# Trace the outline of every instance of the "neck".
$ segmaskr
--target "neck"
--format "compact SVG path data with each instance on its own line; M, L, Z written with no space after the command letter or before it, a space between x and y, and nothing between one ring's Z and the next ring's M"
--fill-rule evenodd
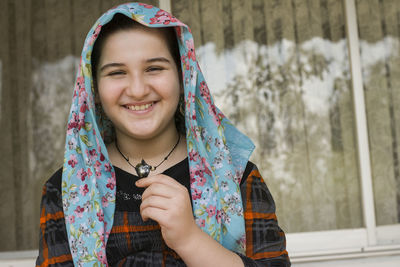
M151 138L144 139L140 139L134 138L125 134L121 132L116 131L116 141L121 152L125 157L129 158L130 163L135 164L135 165L143 159L148 163L153 166L159 164L168 154L173 148L177 142L179 137L179 134L175 127L169 131L165 132L160 136L155 136ZM118 155L114 153L114 158L116 158L116 162L120 162L118 158L124 160L122 155L119 154L118 149L117 151ZM171 154L169 158L175 153L178 148L175 148Z

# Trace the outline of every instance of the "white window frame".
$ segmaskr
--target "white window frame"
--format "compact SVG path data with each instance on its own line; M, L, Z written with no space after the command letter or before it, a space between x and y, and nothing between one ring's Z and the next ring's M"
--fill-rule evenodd
M364 219L365 228L338 230L316 232L292 233L287 233L287 248L293 262L304 262L319 261L337 259L346 259L377 256L400 255L400 224L380 226L376 226L376 220L372 180L370 155L366 111L360 56L356 7L354 0L343 0L345 9L346 31L350 60L354 113L355 113L358 165L360 171L361 193L361 197Z

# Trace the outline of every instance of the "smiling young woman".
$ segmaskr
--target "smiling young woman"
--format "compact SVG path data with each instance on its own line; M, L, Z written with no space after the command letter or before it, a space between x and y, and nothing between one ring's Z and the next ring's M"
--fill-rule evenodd
M250 140L236 129L215 106L195 56L192 36L188 27L166 12L146 4L130 3L109 10L95 23L86 40L78 73L68 125L64 166L48 180L44 187L41 211L40 251L37 260L37 266L94 266L290 266L285 246L285 235L276 222L274 202L255 165L248 160L254 147Z
M158 173L186 158L186 146L184 137L180 137L175 122L175 117L180 97L183 92L181 88L180 76L176 62L168 46L168 39L162 29L144 27L124 16L117 15L115 19L121 24L125 19L125 25L131 25L130 29L118 30L103 38L98 65L95 65L98 96L102 107L106 115L113 123L115 132L115 140L106 147L113 165L120 166L128 172L132 172L132 167L123 160L117 148L134 162L140 162L141 158L151 163L161 162L175 144L177 139L181 139L176 148L167 161L158 168ZM137 151L132 155L127 151Z

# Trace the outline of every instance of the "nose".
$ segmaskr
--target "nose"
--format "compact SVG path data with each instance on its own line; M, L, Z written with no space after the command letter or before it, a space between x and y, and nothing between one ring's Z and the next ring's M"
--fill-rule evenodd
M138 100L144 99L149 93L149 85L146 81L142 75L138 74L134 75L132 75L128 81L128 84L125 91L126 95Z

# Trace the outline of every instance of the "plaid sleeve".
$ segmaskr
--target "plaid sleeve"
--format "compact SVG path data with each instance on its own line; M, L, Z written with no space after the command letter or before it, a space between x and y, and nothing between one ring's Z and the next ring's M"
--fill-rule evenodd
M278 225L277 218L275 212L275 204L271 194L257 168L254 164L249 163L241 183L241 192L243 201L246 232L246 256L239 255L242 259L245 266L251 266L286 267L291 265L286 248L286 243L285 234Z
M62 200L60 191L61 187L61 169L54 174L52 178L45 184L43 188L41 204L40 223L39 246L39 254L36 261L36 266L55 266L59 267L63 266L73 266L72 258L69 247L63 211L62 204ZM60 184L58 186L54 184Z

